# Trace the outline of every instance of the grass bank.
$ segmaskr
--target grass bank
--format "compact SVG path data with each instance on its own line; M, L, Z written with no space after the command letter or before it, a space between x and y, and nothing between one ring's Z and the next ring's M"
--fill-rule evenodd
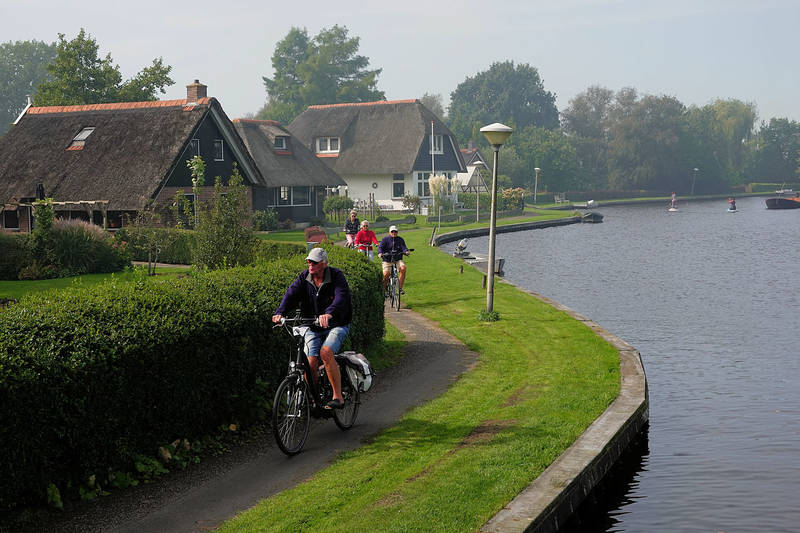
M278 531L474 531L499 510L567 448L619 393L619 352L579 322L505 283L495 285L494 305L501 318L498 322L478 322L477 315L485 306L485 291L481 286L482 274L468 266L460 273L461 262L427 246L431 229L401 233L416 251L408 260L407 305L441 326L480 354L479 364L439 398L406 414L401 421L361 448L341 455L334 463L308 481L263 502L220 527L223 532Z

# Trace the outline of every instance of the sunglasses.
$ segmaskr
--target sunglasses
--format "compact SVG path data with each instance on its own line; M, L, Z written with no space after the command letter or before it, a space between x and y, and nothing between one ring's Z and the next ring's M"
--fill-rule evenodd
M308 259L307 258L306 262L311 265L315 265L319 263L319 261L315 261Z

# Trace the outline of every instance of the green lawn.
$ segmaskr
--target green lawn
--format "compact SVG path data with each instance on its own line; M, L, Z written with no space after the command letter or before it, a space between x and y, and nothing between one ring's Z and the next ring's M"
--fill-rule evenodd
M332 465L298 486L263 502L220 527L224 532L279 531L475 531L535 478L576 439L619 393L619 353L579 322L507 284L495 284L495 309L502 318L497 322L478 322L477 313L485 307L485 290L481 288L482 274L468 266L459 274L460 261L427 246L430 230L400 231L414 252L408 260L407 305L440 325L480 354L480 363L439 398L406 414L401 421L358 450L343 454Z

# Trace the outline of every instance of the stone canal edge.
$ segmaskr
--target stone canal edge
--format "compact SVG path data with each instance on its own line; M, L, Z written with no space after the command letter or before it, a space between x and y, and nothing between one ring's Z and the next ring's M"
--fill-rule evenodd
M619 395L603 413L585 430L583 434L538 477L479 530L484 533L505 533L528 532L544 533L557 532L592 490L613 466L636 436L645 428L649 419L649 403L646 377L640 354L636 349L592 321L559 303L530 291L517 287L521 290L562 311L584 324L619 350L621 383Z

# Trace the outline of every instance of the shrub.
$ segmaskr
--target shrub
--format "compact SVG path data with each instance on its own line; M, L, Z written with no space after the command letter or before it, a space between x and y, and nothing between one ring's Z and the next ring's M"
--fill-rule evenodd
M148 261L148 250L151 244L154 244L158 254L153 259L159 262L175 264L191 264L196 244L195 232L188 230L166 228L128 226L117 231L115 237L118 242L127 242L134 261Z
M270 208L265 211L259 210L255 210L253 213L253 226L256 231L266 231L278 229L278 214L276 210Z
M55 257L55 262L59 267L59 275L63 277L91 273L103 273L119 271L129 267L131 258L126 245L117 242L100 227L82 220L66 220L58 219L53 223L52 230L53 249Z
M19 272L28 264L33 260L30 251L29 235L25 234L12 234L0 232L0 260L0 279L5 280L15 280L19 279Z
M381 215L375 218L375 222L381 222L388 221L389 219L388 217L384 215Z
M138 454L153 455L159 445L180 438L194 439L213 432L222 424L252 422L254 413L264 414L264 398L270 398L286 370L286 356L291 350L291 339L271 328L270 318L291 281L305 268L302 255L249 267L201 273L168 282L144 278L128 284L113 280L104 285L31 295L20 303L0 310L0 441L0 508L45 497L50 482L62 490L96 474L99 482L108 471L130 471ZM380 267L358 254L327 247L331 263L345 272L352 292L355 309L349 344L361 351L384 333Z

